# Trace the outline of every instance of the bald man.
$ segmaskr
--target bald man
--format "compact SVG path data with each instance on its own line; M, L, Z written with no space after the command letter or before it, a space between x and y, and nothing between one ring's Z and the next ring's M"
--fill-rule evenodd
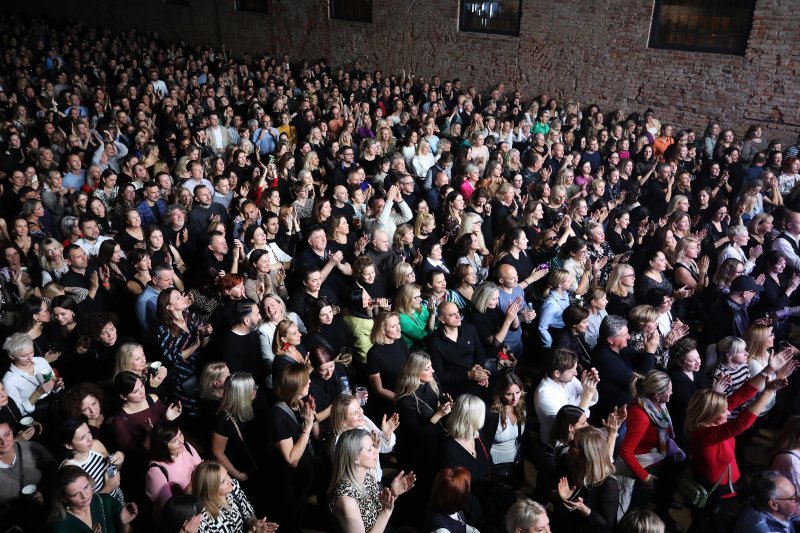
M503 313L506 313L509 305L519 297L523 303L523 309L520 314L520 321L530 323L536 316L535 312L524 305L525 297L524 291L519 285L518 275L515 267L508 264L502 264L498 268L496 273L500 289L499 294L499 306ZM517 357L521 357L523 353L522 332L522 327L518 327L514 330L512 325L504 341Z
M483 367L486 358L481 341L475 328L470 322L463 322L459 308L453 302L444 302L439 305L438 314L441 326L430 335L428 341L428 349L435 374L444 392L448 393L454 398L461 394L468 393L486 397L489 374Z

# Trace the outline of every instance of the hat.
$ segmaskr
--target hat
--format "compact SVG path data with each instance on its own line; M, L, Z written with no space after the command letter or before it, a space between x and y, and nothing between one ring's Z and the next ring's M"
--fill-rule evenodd
M753 291L759 293L764 290L763 286L756 283L756 281L751 276L741 275L732 280L730 292L733 293L739 293L747 291Z

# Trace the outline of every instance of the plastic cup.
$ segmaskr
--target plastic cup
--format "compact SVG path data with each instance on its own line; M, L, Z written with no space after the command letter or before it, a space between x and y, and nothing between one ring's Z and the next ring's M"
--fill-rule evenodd
M32 484L31 485L27 485L22 488L21 491L22 495L26 497L27 498L31 498L35 495L37 490L37 486Z
M368 395L367 389L364 387L356 387L356 397L358 401L360 406L364 406L366 404Z
M20 422L23 426L30 427L33 425L34 420L32 417L28 416L21 419Z

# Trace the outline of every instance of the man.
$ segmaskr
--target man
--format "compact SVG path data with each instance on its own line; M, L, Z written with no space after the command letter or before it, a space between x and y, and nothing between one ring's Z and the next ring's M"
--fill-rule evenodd
M498 305L503 313L506 313L510 304L516 300L520 301L523 307L521 309L521 316L525 323L531 323L536 315L535 311L527 308L523 289L519 285L518 275L515 267L508 264L501 264L497 270L498 284L500 288ZM507 334L504 341L511 351L519 357L523 354L522 332L524 332L520 326L513 330L513 324Z
M256 128L251 135L251 139L257 150L258 149L261 155L268 155L274 152L276 148L276 144L279 138L278 130L271 125L271 116L265 113L261 120L261 127Z
M418 198L416 191L416 189L414 177L409 174L405 174L399 177L398 184L402 199L406 205L416 205Z
M598 385L598 401L591 414L593 423L599 426L606 417L618 406L628 405L631 401L630 380L633 372L644 374L653 369L655 361L655 351L661 338L657 332L645 339L645 350L642 354L627 347L630 336L626 319L616 315L607 315L601 324L598 344L590 357L592 364L602 378Z
M136 306L136 316L142 337L141 338L146 341L151 341L155 338L157 322L157 309L156 305L158 296L162 291L173 286L174 271L172 266L167 264L159 264L152 267L150 273L151 279L137 299Z
M713 305L709 311L704 330L704 340L709 344L727 336L743 337L750 323L748 309L755 295L763 291L763 286L758 284L751 276L741 275L733 279L728 296L721 298Z
M224 175L218 175L214 181L214 192L212 202L222 205L226 210L229 209L233 196L230 185L229 177Z
M222 340L222 354L231 373L240 372L250 372L259 387L265 387L269 376L267 364L261 355L260 336L256 329L262 320L258 304L250 299L245 299L235 303L233 311L232 324L228 328Z
M438 316L441 326L431 334L428 340L428 351L435 374L444 392L449 394L454 398L465 393L475 394L486 398L490 374L483 366L486 358L481 341L475 328L471 323L463 321L458 307L453 302L444 302L439 305Z
M399 189L396 185L392 185L387 192L385 199L378 196L373 196L370 200L368 213L364 220L364 230L371 233L376 229L381 229L385 231L391 241L393 238L397 225L407 222L412 219L412 213L410 208L404 201ZM392 207L397 204L400 209L401 213L392 213Z
M332 215L336 217L344 216L347 220L350 225L355 217L355 210L349 202L349 198L348 189L342 185L336 185L333 190Z
M72 154L67 157L66 164L66 172L62 179L62 187L68 189L72 192L79 190L85 184L86 178L86 170L82 168L81 158L76 154Z
M314 268L319 269L322 283L335 294L340 294L345 285L346 277L352 275L352 267L344 261L344 257L342 251L332 252L327 248L327 237L324 229L319 225L310 230L308 238L308 247L295 258L298 268Z
M657 166L656 180L650 179L647 184L646 206L651 210L651 220L658 220L666 214L667 208L672 196L672 191L675 180L675 176L671 163L662 163Z
M787 215L784 222L784 229L773 242L772 249L778 251L786 260L787 266L800 273L800 213L791 210Z
M58 465L51 453L39 443L29 440L21 440L15 443L15 436L11 422L6 419L0 419L0 469L3 473L3 481L0 485L0 523L5 528L14 525L22 527L21 531L35 531L40 529L44 514L46 514L45 503L41 488L48 486ZM38 489L30 496L22 496L22 487L32 485ZM43 386L49 386L46 382Z
M545 445L550 443L550 432L557 413L565 405L572 405L577 406L583 410L588 418L590 414L589 408L597 403L598 399L597 387L600 380L596 369L584 370L580 380L577 377L577 368L578 358L575 352L565 349L557 349L553 351L548 365L547 374L537 386L534 397L534 407L540 422L540 438Z
M734 533L794 533L800 508L798 502L800 498L793 483L774 469L755 473L750 483L752 495L751 501L742 511L733 530Z
M338 150L337 157L338 161L335 166L334 171L330 176L328 184L330 188L337 185L346 185L351 167L355 165L354 158L354 151L352 147L348 146L343 146Z
M595 175L602 161L602 156L599 150L599 142L596 136L591 136L587 139L586 148L581 155L581 164L587 160L591 166L591 173Z
M100 246L105 240L110 240L112 238L100 235L100 229L96 219L91 216L82 216L79 221L79 226L84 237L74 242L79 246L90 256L94 257L98 255Z
M429 171L428 176L430 179L426 179L423 185L423 198L428 205L432 213L438 212L439 206L440 191L451 182L450 171L452 167L453 158L450 152L444 152L437 163ZM468 165L474 167L477 173L477 168L473 165ZM440 167L444 164L444 168Z
M373 261L377 273L380 277L385 273L391 273L396 265L402 261L402 255L394 252L390 247L390 241L387 233L380 229L376 229L372 234L370 243L364 251L364 255L369 256Z
M87 299L81 302L93 310L103 310L106 293L110 287L108 269L100 268L90 274L88 269L89 260L85 250L76 244L71 244L64 248L63 256L67 263L69 270L61 278L59 282L63 287L77 287L88 290Z
M219 116L215 113L208 113L209 126L205 130L207 138L207 144L220 156L224 156L228 147L232 143L228 129L219 125Z
M143 186L144 198L136 207L141 219L141 223L143 227L152 224L158 224L167 208L167 203L161 198L159 185L153 181L149 181Z
M545 167L549 168L550 174L556 176L564 163L565 152L564 145L558 141L551 146L551 154L544 163ZM523 178L525 178L525 170L523 170ZM525 152L532 154L535 152Z
M204 169L201 161L196 160L188 162L187 169L191 176L184 182L182 186L192 192L194 192L196 187L203 185L207 187L209 191L214 189L212 183L204 177Z
M201 237L207 230L212 218L217 221L221 222L227 226L228 222L228 214L223 206L217 203L212 203L211 189L204 185L199 185L194 190L194 204L189 216L189 230L193 237Z
M216 231L209 234L203 264L204 268L198 273L201 277L213 271L217 273L238 273L239 260L244 253L241 241L234 241L233 253L229 253L229 248L225 236L220 232Z

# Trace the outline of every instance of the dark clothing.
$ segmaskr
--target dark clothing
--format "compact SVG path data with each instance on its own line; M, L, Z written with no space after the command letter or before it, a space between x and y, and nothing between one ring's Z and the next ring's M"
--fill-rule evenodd
M526 252L522 251L519 254L519 259L515 259L511 254L507 254L499 260L498 265L504 264L508 264L515 267L519 280L523 280L530 276L533 271L535 265L534 264Z
M448 437L443 440L439 453L440 461L439 468L446 468L465 467L471 474L471 487L465 512L468 522L472 524L478 524L483 513L483 509L491 495L491 488L490 481L493 465L491 457L480 439L475 439L475 458L470 454L462 445L452 438Z
M617 521L617 512L619 504L619 486L616 477L610 476L598 485L593 487L579 486L573 494L577 497L582 498L584 503L591 511L587 517L578 512L571 512L561 503L556 505L557 512L553 513L553 521L558 531L586 531L610 533L614 531Z
M428 351L435 374L442 386L442 391L449 394L454 398L462 394L472 392L477 383L468 377L469 370L476 364L482 366L486 359L482 343L474 326L465 321L458 330L458 337L455 342L445 334L444 328L438 328L428 337Z
M259 387L265 386L267 375L267 367L261 355L261 350L259 334L256 330L244 335L240 335L231 330L225 332L222 342L222 355L231 373L240 372L250 372Z
M591 415L593 422L599 425L615 407L629 404L631 400L630 387L630 379L633 372L645 374L654 368L655 358L654 354L643 352L639 352L626 348L619 353L613 351L601 342L592 353L592 366L597 369L602 378L598 386L598 403L591 409Z
M713 305L707 314L703 332L706 345L716 341L727 336L734 336L742 338L749 325L749 318L746 304L739 305L728 297L719 300Z
M430 420L438 407L439 400L437 395L428 383L422 383L413 395L405 396L396 400L395 407L396 411L403 422L397 429L397 444L395 449L400 466L406 471L423 472L429 472L430 458L436 456L431 453L438 445L439 437L442 433L442 427L440 423L431 423Z
M374 344L367 353L367 374L370 375L380 374L382 387L387 390L394 391L399 377L401 368L409 356L408 346L401 340L399 339L390 344Z
M707 388L710 388L712 384L710 379L704 372L694 372L692 380L680 369L676 367L668 373L672 383L673 393L667 405L672 421L678 445L684 450L688 449L688 443L684 441L684 426L685 416L690 398L696 391Z
M608 299L607 310L609 314L621 316L627 318L631 309L636 306L636 302L633 293L632 293L625 297L621 297L613 293L609 292L607 295Z
M303 268L307 268L311 267L322 270L331 254L330 250L326 249L321 258L312 248L307 248L295 257L294 265L294 269L298 271ZM346 280L339 269L335 267L329 273L322 286L327 287L333 294L339 295L344 288Z
M315 398L317 412L321 411L330 406L333 402L341 393L341 388L340 379L347 376L347 368L340 363L335 363L334 372L332 376L326 380L319 376L318 372L312 372L310 376L310 385L309 394Z

